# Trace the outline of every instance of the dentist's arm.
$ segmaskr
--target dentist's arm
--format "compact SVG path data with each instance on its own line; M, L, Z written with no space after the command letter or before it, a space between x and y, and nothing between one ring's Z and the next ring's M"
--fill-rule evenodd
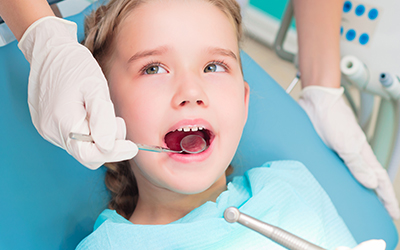
M18 41L20 40L23 34L29 26L37 20L43 17L50 16L54 16L54 14L46 0L34 0L36 1L28 0L0 0L0 15L12 32Z
M77 42L77 27L75 23L55 17L45 0L0 0L0 15L19 41L18 45L31 66L28 91L28 102L33 124L41 135L50 142L64 149L89 169L96 169L106 162L116 162L132 158L136 155L138 150L136 145L130 141L125 140L126 128L122 118L115 117L114 108L110 98L107 82L100 67L88 49ZM90 134L95 143L75 141L69 138L70 132Z
M354 176L358 181L368 188L375 189L387 210L393 219L399 219L400 211L393 187L386 171L379 163L370 146L352 111L345 102L343 96L343 90L340 86L340 28L343 0L322 1L318 0L294 0L294 7L298 34L299 54L299 65L303 88L299 103L307 113L317 132L326 145L338 153Z
M343 0L331 0L327 1L315 0L294 0L294 5L296 22L296 26L298 34L299 58L299 66L301 74L301 79L302 87L313 86L321 86L335 88L339 88L341 75L340 70L340 33L341 17L343 5Z

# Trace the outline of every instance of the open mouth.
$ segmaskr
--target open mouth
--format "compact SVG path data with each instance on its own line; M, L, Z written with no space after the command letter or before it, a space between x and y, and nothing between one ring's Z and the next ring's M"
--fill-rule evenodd
M214 136L213 132L203 127L199 126L193 126L191 127L185 127L172 131L169 132L165 135L164 140L168 148L173 150L178 151L182 150L180 144L181 140L185 137L189 135L197 135L203 138L206 142L207 148L211 143Z

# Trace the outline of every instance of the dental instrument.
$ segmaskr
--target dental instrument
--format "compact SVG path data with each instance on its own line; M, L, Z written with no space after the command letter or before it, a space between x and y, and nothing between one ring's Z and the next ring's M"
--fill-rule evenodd
M291 250L324 250L324 249L303 239L288 232L278 227L273 226L269 224L256 219L248 215L242 213L235 207L230 207L225 210L224 214L224 218L227 222L232 223L237 222L263 235L279 244L284 247Z
M400 80L398 76L387 72L382 72L379 77L380 82L386 91L395 101L396 99L395 106L395 112L396 117L400 117L400 105L399 101L400 95ZM400 154L393 153L387 168L388 173L391 180L393 182L397 174L398 168L398 164L400 161ZM400 140L399 135L394 142L393 148L393 152L400 152ZM400 131L400 122L397 122L397 131Z
M380 74L379 79L380 82L385 89L393 99L398 100L400 97L400 81L398 77L386 72L384 72Z
M358 88L364 90L369 80L369 73L365 65L356 57L351 55L347 55L342 58L340 62L340 66L341 72L345 75L349 82Z
M292 81L288 87L287 86L286 93L288 93L289 94L297 84L300 79L300 74L299 70L296 74L295 78Z
M178 153L183 154L181 153L197 154L202 152L208 148L205 139L198 135L187 135L181 140L180 145L182 150L178 151L172 150L171 149L158 146L154 146L136 143L136 144L140 150L159 153L162 152ZM91 136L89 135L77 133L70 133L69 136L71 139L88 142L94 142Z

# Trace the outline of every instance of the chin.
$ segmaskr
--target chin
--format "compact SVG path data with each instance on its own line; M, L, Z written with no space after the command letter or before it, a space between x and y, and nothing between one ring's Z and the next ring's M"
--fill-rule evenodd
M210 175L208 175L209 178L201 178L197 175L192 177L193 178L183 178L178 181L176 181L170 186L170 190L177 193L181 194L190 195L199 194L209 190L212 192L211 188L216 190L221 188L221 186L226 186L225 175L223 171L222 176L221 175L215 178L211 178L210 179ZM220 181L221 178L223 178L223 181Z

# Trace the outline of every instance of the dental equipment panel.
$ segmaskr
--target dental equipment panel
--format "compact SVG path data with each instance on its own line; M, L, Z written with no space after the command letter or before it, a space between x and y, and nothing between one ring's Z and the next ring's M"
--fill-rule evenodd
M391 90L383 87L379 80L381 73L386 72L395 75L400 74L400 67L397 56L400 52L398 44L400 40L400 31L395 27L400 21L400 17L397 10L400 6L398 1L385 0L381 1L364 0L362 1L345 1L343 8L341 32L341 51L342 57L341 68L342 72L350 83L362 90L379 95L387 99L391 98L389 93Z
M290 250L326 250L318 246L297 236L290 233L278 227L273 226L269 224L256 219L250 216L240 212L236 207L230 207L225 210L224 214L224 218L227 222L232 223L237 222L244 226L249 228L263 235L279 244L284 247Z

